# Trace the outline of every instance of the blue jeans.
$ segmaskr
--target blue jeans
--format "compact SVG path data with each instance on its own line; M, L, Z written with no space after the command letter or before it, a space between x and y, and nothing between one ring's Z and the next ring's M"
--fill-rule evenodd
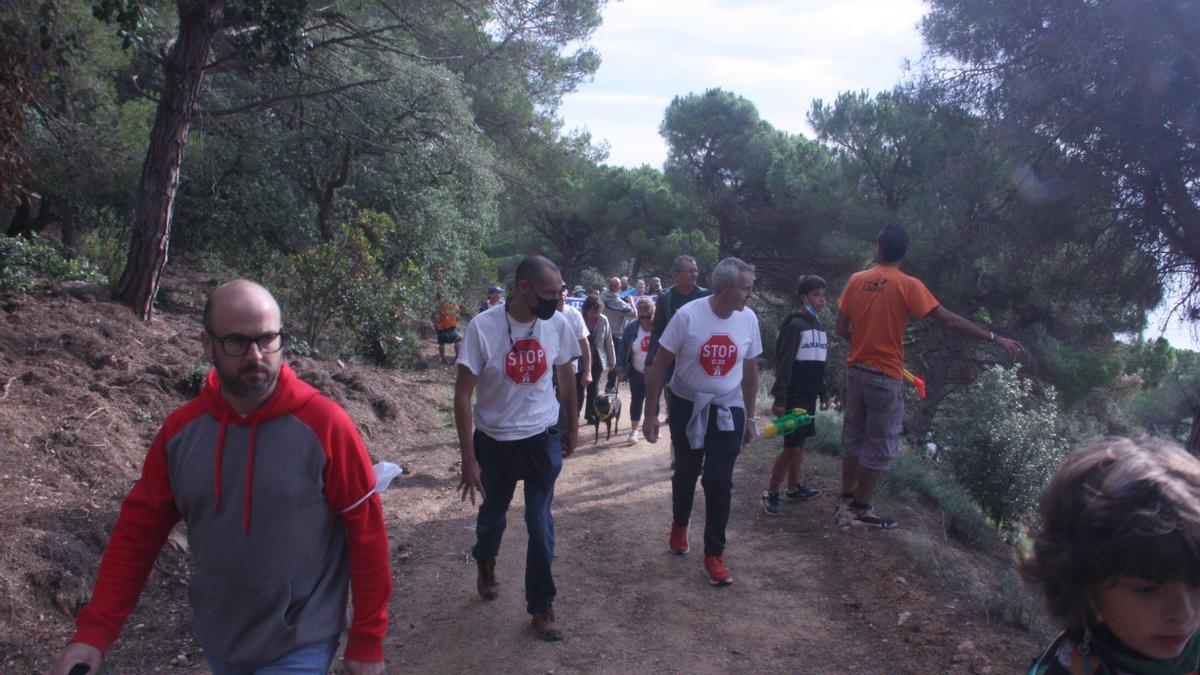
M223 662L210 655L204 655L213 675L314 675L327 673L338 648L339 636L334 636L328 640L300 647L273 661L260 663L238 664Z
M705 503L704 556L723 556L726 540L726 528L730 514L734 465L740 452L745 426L745 409L736 407L731 408L735 429L731 431L722 431L717 428L717 414L710 412L704 447L692 450L685 431L693 409L692 401L673 395L668 395L671 443L675 456L672 478L672 507L674 524L685 526L689 524L698 476L704 491Z
M525 576L525 592L528 613L532 614L552 604L557 594L551 570L554 553L555 534L551 512L554 484L562 466L561 439L557 429L551 428L542 434L514 441L497 441L478 431L474 435L475 454L480 466L481 480L485 495L479 509L476 528L477 540L471 554L478 561L494 561L498 555L507 520L507 514L518 480L524 482L525 514L528 536ZM549 473L544 479L513 470L516 465L528 465L529 454L546 452L549 460Z

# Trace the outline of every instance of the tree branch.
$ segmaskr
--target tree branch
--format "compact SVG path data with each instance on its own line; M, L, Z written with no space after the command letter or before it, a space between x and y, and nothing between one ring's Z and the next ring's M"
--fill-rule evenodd
M248 112L289 100L308 99L320 97L355 88L387 82L388 78L375 79L351 83L322 90L282 95L249 103L235 108L206 111L199 111L200 115L212 117L221 117Z

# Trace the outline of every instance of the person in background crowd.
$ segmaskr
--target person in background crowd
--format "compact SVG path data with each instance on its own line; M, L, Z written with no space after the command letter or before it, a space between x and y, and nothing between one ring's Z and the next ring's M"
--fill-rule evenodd
M446 344L453 344L455 360L457 359L461 340L457 327L457 318L458 306L440 299L438 299L438 311L434 323L439 356L442 363L449 365L445 352Z
M620 379L630 383L630 419L631 429L629 443L635 443L639 437L639 426L646 394L645 375L655 305L648 299L643 299L637 303L637 321L627 324L620 342L622 348L618 355L617 367Z
M595 424L596 414L594 405L601 375L614 369L616 365L614 339L607 319L600 310L600 301L596 298L590 297L584 300L583 311L583 318L589 332L589 339L592 374L590 383L586 386L586 400L584 404L584 416L587 424Z
M499 306L504 304L504 289L495 285L493 285L488 288L486 299L481 302L479 310L481 313L493 307Z
M608 319L610 328L613 334L615 350L619 351L623 348L619 342L626 323L636 316L636 309L621 296L621 280L615 276L609 279L608 289L600 295L601 311ZM613 369L606 380L606 390L614 388L616 381L616 373Z

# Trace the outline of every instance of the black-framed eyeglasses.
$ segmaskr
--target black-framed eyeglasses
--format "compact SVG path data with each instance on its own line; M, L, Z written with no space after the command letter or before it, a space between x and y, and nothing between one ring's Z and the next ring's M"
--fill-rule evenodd
M265 354L279 352L283 347L286 336L285 332L272 332L254 336L250 336L234 333L223 336L212 336L220 345L223 352L230 357L237 357L244 356L249 350L251 343L256 344L260 352Z
M650 315L647 315L639 314L638 317L639 320L652 320L654 316Z

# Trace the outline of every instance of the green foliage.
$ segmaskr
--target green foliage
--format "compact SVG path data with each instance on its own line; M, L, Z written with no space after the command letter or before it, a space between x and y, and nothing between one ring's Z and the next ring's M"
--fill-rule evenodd
M118 280L126 264L129 247L130 229L110 207L102 207L94 212L91 228L81 237L77 247L77 253L85 258L97 268L110 280Z
M1061 393L1062 404L1067 409L1072 408L1093 390L1112 387L1124 367L1119 357L1110 353L1100 353L1095 349L1083 349L1064 342L1046 340L1038 342L1035 348L1042 363L1048 370L1049 379L1054 382Z
M967 544L977 544L996 538L996 532L985 516L980 506L964 488L951 476L945 475L936 464L921 455L908 450L902 450L889 471L882 476L882 485L891 489L906 489L928 499L942 511L945 529L948 534Z
M958 479L1002 530L1011 529L1016 519L1031 511L1050 476L1067 450L1066 442L1057 429L1056 393L1049 386L1040 395L1034 392L1032 382L1021 376L1016 367L991 366L964 391L949 396L934 427L944 454Z
M0 237L0 291L26 292L39 286L66 281L83 281L100 284L108 282L104 274L87 260L67 258L58 249L45 239L36 236L31 239L20 237Z
M921 27L933 64L955 64L938 72L964 104L1038 139L1024 154L1030 166L1040 171L1045 148L1054 147L1079 160L1076 175L1093 174L1095 188L1103 194L1105 212L1122 214L1116 226L1159 259L1161 272L1191 285L1184 297L1192 309L1200 308L1196 290L1200 281L1200 231L1195 227L1197 210L1196 184L1200 176L1200 126L1182 120L1195 120L1200 74L1193 51L1199 14L1194 2L1049 2L932 0ZM1034 182L1034 195L1054 186Z
M1196 408L1196 401L1200 399L1200 353L1188 350L1174 349L1161 340L1154 344L1151 356L1145 353L1146 344L1132 346L1128 365L1138 373L1146 372L1157 373L1165 364L1165 368L1155 386L1144 386L1120 403L1128 421L1145 432L1155 436L1173 439L1181 443L1186 442Z
M305 253L286 256L279 261L275 275L275 287L281 289L283 313L287 322L299 326L298 335L310 345L330 344L336 348L345 336L332 337L327 332L331 325L337 326L355 318L359 311L373 308L376 301L385 302L391 298L380 296L378 292L384 283L378 250L372 246L365 229L345 224L340 226L334 240L317 245ZM367 215L395 227L386 217L379 214ZM378 309L370 315L387 312Z
M411 329L417 317L424 317L433 308L435 279L411 261L399 261L397 224L387 214L364 210L355 214L354 220L338 226L334 239L314 246L305 253L281 257L273 273L273 286L279 290L286 324L295 326L296 337L289 347L297 353L326 353L348 358L359 354L380 365L404 367L417 359L418 339Z
M192 397L198 396L205 385L210 368L207 366L198 366L180 379L176 386L177 390L181 393L187 396Z

